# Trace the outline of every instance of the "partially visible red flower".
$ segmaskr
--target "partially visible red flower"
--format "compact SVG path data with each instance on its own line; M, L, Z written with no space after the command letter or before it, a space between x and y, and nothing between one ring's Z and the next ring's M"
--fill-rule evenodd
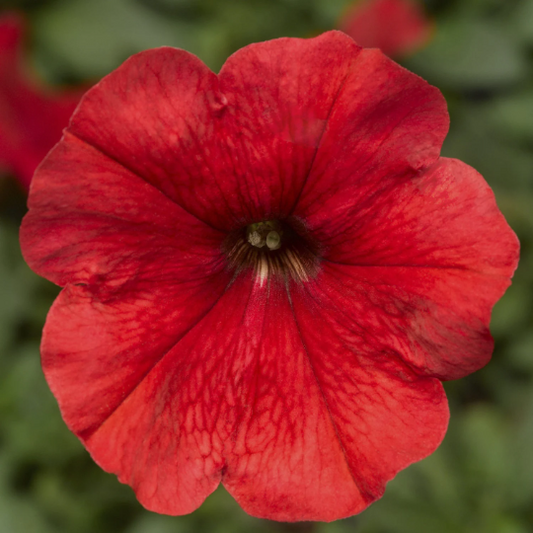
M427 43L433 31L433 25L424 12L420 4L413 0L359 0L346 14L341 21L340 29L352 37L361 46L371 48L379 48L390 57L400 57L413 52Z
M221 482L248 513L278 520L331 520L357 513L383 494L386 483L401 469L433 452L443 438L449 418L442 380L462 377L488 363L493 344L488 327L492 306L508 287L518 256L518 241L497 208L492 191L477 172L460 161L438 157L449 124L445 102L439 91L377 51L362 49L341 32L330 32L311 40L283 39L247 46L229 58L218 76L186 51L163 47L135 55L86 94L63 137L36 172L21 233L22 252L33 269L64 288L48 315L42 342L42 366L65 420L100 466L134 488L141 503L153 511L172 514L191 513Z
M82 90L71 90L53 91L43 86L26 72L22 47L24 24L23 16L13 13L8 13L0 17L0 167L14 174L27 189L36 167L61 136L62 130L68 125L68 120L82 96Z

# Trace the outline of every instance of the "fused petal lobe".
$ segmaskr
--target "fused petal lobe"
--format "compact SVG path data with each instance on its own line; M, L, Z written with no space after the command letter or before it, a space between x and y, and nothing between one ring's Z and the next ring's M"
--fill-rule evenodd
M442 159L413 177L394 180L385 179L379 195L366 197L367 188L363 185L361 194L354 199L347 199L339 205L337 218L327 219L320 214L308 218L314 237L324 244L324 281L319 298L326 297L335 302L329 312L347 314L356 328L363 322L369 331L374 331L376 341L392 348L419 371L443 379L459 378L485 365L490 358L493 342L489 332L490 315L493 306L509 285L518 257L518 240L497 208L492 191L477 172L460 161ZM326 194L322 201L328 202Z
M385 484L400 469L432 452L443 438L448 418L446 398L438 380L419 377L393 355L372 350L359 339L355 343L351 332L340 314L328 316L319 302L312 299L304 288L292 286L289 294L281 284L270 286L269 298L266 304L261 347L258 351L256 365L249 368L247 402L223 482L245 510L256 516L289 521L307 519L328 521L358 513L383 493ZM280 332L277 320L283 320L284 328Z
M402 68L377 50L362 50L355 59L337 96L314 159L313 164L293 213L307 222L311 228L324 225L349 224L353 211L358 212L365 206L372 206L375 198L398 183L412 178L420 171L431 166L437 159L448 128L448 117L445 100L439 91L417 76Z
M328 120L336 104L337 96L361 49L342 32L330 32L312 40L280 39L247 47L229 58L218 77L196 58L185 51L165 48L144 52L132 57L88 93L69 126L72 133L97 148L152 185L201 220L218 229L231 230L243 223L288 216L295 204L310 170Z
M373 187L364 180L353 179L354 194L343 201L335 191L329 194L325 191L321 202L336 204L336 216L328 219L319 209L307 219L315 237L325 244L325 258L331 261L355 265L390 266L411 266L445 268L460 268L509 278L515 270L518 253L518 241L497 206L492 191L483 178L471 167L457 160L440 158L433 165L413 175L396 178L385 176Z
M516 265L518 245L481 177L466 165L438 157L448 124L445 102L437 90L374 50L363 50L341 32L331 32L312 40L284 39L249 46L230 57L218 77L188 52L164 48L135 55L86 95L63 138L37 171L20 237L25 256L33 269L64 288L49 313L42 341L43 369L65 420L101 466L132 486L147 509L170 514L192 512L221 481L247 512L260 517L282 520L332 520L359 512L382 495L386 482L404 467L432 452L442 440L449 416L441 380L461 376L485 364L493 347L488 327L492 305L503 292ZM295 244L277 264L276 276L228 261L227 236L238 235L239 252L247 245L246 227L293 228L295 238L304 235L313 270L305 273ZM301 275L291 276L282 269L290 263ZM265 253L283 253L266 244Z
M57 398L65 421L80 438L98 464L106 470L118 474L120 480L131 485L142 504L153 511L170 514L185 514L195 509L218 484L224 464L223 448L233 429L233 412L229 407L238 404L232 398L231 384L237 378L228 371L234 359L227 356L227 345L231 346L232 336L222 343L213 334L223 317L226 328L236 327L247 302L246 286L209 283L194 281L173 286L146 280L142 286L111 301L103 302L93 299L84 287L69 286L63 290L50 312L44 332L42 347L43 368L51 388Z
M88 285L101 292L113 289L118 290L123 283L135 283L136 277L149 270L155 281L169 279L176 281L213 275L225 268L220 248L225 235L207 226L123 166L70 133L66 133L63 140L43 163L35 177L29 201L30 212L24 219L21 230L21 244L25 258L35 271L62 286L70 282Z

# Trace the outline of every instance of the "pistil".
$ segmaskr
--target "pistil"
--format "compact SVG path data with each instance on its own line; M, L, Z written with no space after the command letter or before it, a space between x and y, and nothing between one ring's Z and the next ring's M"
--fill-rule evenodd
M276 250L280 248L282 243L283 228L281 223L275 220L271 221L267 221L255 223L248 226L246 230L247 236L247 241L253 246L260 248L266 247L270 250Z
M275 277L303 282L315 276L318 271L319 263L319 245L311 238L302 222L292 217L284 220L269 220L257 222L248 225L244 228L231 233L226 240L223 247L228 259L229 266L239 271L252 267L257 278L262 285L268 278Z

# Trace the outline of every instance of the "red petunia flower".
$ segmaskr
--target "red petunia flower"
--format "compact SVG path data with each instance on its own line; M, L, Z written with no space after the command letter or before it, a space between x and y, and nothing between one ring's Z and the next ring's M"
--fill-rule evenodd
M378 48L391 57L400 57L413 52L426 44L429 40L433 31L433 24L428 18L419 4L412 0L359 0L346 14L341 21L340 29L352 37L359 44L364 47Z
M308 40L286 38L248 46L231 56L217 77L194 55L165 47L135 55L86 94L63 137L36 172L21 233L22 250L32 269L64 288L48 315L41 344L44 371L67 423L99 465L133 487L141 503L153 511L171 514L191 513L221 482L249 514L279 520L331 520L357 513L383 494L385 484L401 469L431 453L442 440L448 421L447 401L440 380L462 377L488 363L493 345L488 326L492 306L508 286L517 262L518 242L498 210L490 188L476 171L459 161L438 157L449 122L441 92L375 50L364 50L339 31Z
M24 29L24 21L19 14L9 13L0 17L0 167L14 174L20 181L24 187L28 188L35 169L47 153L61 138L61 134L83 93L77 89L52 92L44 89L38 82L30 78L25 71L22 55L22 37Z

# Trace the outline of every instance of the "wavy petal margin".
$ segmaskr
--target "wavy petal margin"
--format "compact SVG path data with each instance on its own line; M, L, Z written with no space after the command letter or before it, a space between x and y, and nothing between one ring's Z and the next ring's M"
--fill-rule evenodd
M312 40L284 39L251 45L231 56L218 77L189 53L164 47L134 56L85 95L63 138L37 170L20 236L24 257L35 271L64 287L47 318L42 345L43 370L69 427L77 434L99 465L133 487L141 503L153 511L171 514L191 513L221 481L248 513L279 520L332 520L357 513L382 495L386 483L401 469L431 453L444 438L449 412L441 380L465 375L486 363L493 347L488 328L491 307L508 285L518 258L518 242L496 207L491 191L478 174L462 163L438 158L449 123L444 100L437 90L374 50L363 50L341 32L330 32ZM228 232L260 220L292 216L300 220L320 246L321 262L318 274L301 283L275 278L259 284L250 270L231 272L222 249Z

